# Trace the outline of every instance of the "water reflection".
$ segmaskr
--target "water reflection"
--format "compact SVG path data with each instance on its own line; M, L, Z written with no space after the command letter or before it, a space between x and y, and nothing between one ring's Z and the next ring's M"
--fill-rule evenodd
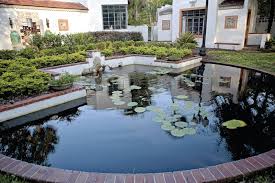
M269 150L275 147L275 97L274 77L260 73L243 69L210 64L206 64L189 70L178 76L174 77L167 75L153 75L148 73L153 68L140 66L125 67L124 69L115 69L111 72L94 78L82 78L81 80L87 88L87 105L79 108L74 108L50 117L40 120L33 124L6 131L0 133L0 152L12 157L33 163L64 168L90 171L113 172L149 172L172 171L184 169L197 168L243 158ZM186 122L190 125L195 126L197 133L193 135L176 138L161 129L161 124L154 120L158 115L164 115L170 120L174 116L178 116L177 121L171 122ZM221 127L221 123L232 119L239 119L244 121L249 125L243 129L229 130ZM142 114L134 112L133 108L126 105L130 102L137 102L139 107L145 107L152 106L157 107L159 111L155 113L148 111ZM110 96L119 90L122 94L121 100L126 101L125 105L115 106ZM82 158L69 162L65 159L75 154ZM128 90L132 85L140 86L141 90ZM188 97L183 100L177 99L180 94ZM181 78L188 78L187 82ZM60 149L56 148L58 143Z
M50 166L51 165L47 162L47 158L50 153L54 153L55 149L55 145L57 145L59 141L56 130L54 127L47 125L46 126L42 125L36 125L30 128L28 126L12 132L9 131L1 132L0 137L0 152L6 155L16 159L21 160L28 162L46 166Z

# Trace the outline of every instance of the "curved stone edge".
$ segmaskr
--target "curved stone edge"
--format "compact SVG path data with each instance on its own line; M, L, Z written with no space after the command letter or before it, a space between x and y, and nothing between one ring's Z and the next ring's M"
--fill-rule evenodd
M256 172L265 170L275 166L275 149L274 149L265 153L255 156L240 160L208 167L204 168L182 171L159 173L137 174L127 174L91 173L86 172L65 170L56 168L46 167L28 163L5 156L0 153L0 171L5 173L14 175L27 180L40 182L55 183L88 183L92 182L97 183L164 183L191 183L214 182L224 182L250 175Z

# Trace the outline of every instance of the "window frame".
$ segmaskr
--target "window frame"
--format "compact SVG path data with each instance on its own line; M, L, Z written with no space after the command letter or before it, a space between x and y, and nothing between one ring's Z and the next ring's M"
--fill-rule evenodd
M126 4L108 4L106 5L102 5L102 26L103 30L119 30L127 29L128 23L128 5ZM120 11L122 6L125 11ZM125 25L123 25L123 21L125 21ZM111 28L111 26L113 26L112 29ZM119 10L118 11L118 12L115 11ZM111 19L110 17L111 14ZM106 16L107 14L107 18ZM111 10L113 11L110 11Z
M190 32L194 34L196 36L202 36L204 31L204 26L206 15L206 11L204 8L201 8L197 9L187 9L182 11L182 24L181 33ZM189 25L190 21L192 23ZM184 25L184 30L183 28ZM190 29L191 26L191 31Z

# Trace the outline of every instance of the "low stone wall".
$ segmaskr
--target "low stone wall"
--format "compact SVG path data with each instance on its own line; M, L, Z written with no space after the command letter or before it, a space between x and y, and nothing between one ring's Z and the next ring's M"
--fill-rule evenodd
M191 183L220 182L224 182L250 175L256 172L264 170L275 166L275 150L271 150L271 151L252 157L241 160L203 168L183 171L159 173L143 174L119 174L97 173L92 173L66 170L55 168L45 167L16 160L0 154L0 171L18 176L25 179L38 182L59 183L88 183L92 182L97 183Z
M86 96L86 90L81 87L76 87L69 89L40 96L17 102L13 104L3 105L0 106L0 123L9 120L22 116L35 112L55 106L81 98Z
M91 57L92 58L88 58L86 63L64 66L51 68L47 68L43 69L43 71L51 73L54 75L59 74L65 73L65 72L69 73L73 75L81 75L83 70L89 68L93 67L93 59L96 57L100 57L103 65L107 65L111 67L116 68L121 66L134 65L142 65L160 67L170 68L177 69L192 65L198 63L202 60L202 57L193 57L184 59L180 61L174 62L169 62L161 60L157 60L155 56L137 55L130 55L109 57L102 56L100 52L98 52L94 51L90 53Z

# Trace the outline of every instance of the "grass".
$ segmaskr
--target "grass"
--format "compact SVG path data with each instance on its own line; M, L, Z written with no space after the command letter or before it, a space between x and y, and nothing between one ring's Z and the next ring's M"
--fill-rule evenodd
M14 176L4 175L0 174L0 183L28 183L30 182L23 181L19 179Z
M232 181L232 183L274 183L275 181L275 168L274 168L267 170L263 172L260 172L254 175L247 177L246 177L242 180L236 181Z
M221 63L231 64L235 65L248 67L258 69L269 72L275 74L275 52L273 53L254 52L242 51L226 51L216 50L212 50L208 52L210 62L211 61L213 61Z

